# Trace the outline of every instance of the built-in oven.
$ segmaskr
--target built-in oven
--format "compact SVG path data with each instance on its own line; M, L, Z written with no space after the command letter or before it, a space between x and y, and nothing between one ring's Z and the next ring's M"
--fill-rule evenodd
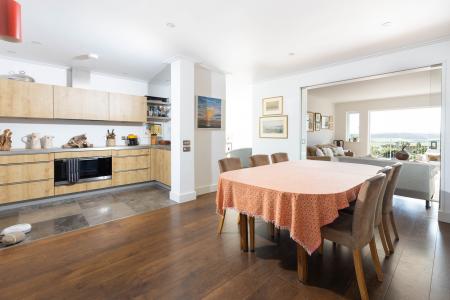
M89 157L87 158L59 159L54 160L54 176L55 186L73 184L80 182L85 182L112 179L112 157Z

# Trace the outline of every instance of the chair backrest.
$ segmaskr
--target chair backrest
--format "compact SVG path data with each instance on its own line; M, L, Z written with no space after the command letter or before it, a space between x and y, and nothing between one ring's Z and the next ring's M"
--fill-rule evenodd
M386 214L391 212L393 207L393 196L399 180L399 175L402 167L402 163L396 163L391 166L392 168L391 176L388 179L385 195L384 196L382 214Z
M226 172L228 171L237 170L242 168L241 162L239 158L226 158L218 161L219 166L220 170L220 173Z
M277 163L282 162L289 161L288 154L286 153L281 152L277 153L271 154L271 159L272 163Z
M227 157L230 158L235 157L233 158L238 158L241 160L242 166L242 167L246 168L249 167L250 163L249 158L252 154L252 148L239 148L241 149L236 149L232 150L227 153Z
M386 166L377 173L382 173L386 175L386 177L383 183L378 200L376 211L375 220L374 224L377 226L381 223L382 219L382 211L384 200L384 196L386 191L388 180L392 174L393 169L389 166Z
M381 190L386 176L382 172L364 182L359 192L353 216L352 231L352 236L358 246L363 246L369 243L373 237L374 231L374 223L376 208Z
M268 165L270 164L270 160L268 155L252 155L254 156L250 156L250 167L255 167L259 166Z

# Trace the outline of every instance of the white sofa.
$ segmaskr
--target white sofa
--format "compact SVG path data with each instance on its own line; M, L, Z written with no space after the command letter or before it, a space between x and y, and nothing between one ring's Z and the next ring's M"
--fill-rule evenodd
M397 162L401 162L403 164L399 178L399 180L395 194L402 196L422 199L427 201L427 207L429 207L429 201L433 198L434 194L440 192L435 190L435 177L439 171L439 165L422 162L403 161L395 160L390 160L370 158L346 157L335 157L334 160L339 162L354 163L382 166L386 166L391 165Z

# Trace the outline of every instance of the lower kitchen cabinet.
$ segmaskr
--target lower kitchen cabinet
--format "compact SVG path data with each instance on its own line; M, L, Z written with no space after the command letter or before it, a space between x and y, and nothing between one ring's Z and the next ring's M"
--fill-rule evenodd
M152 180L158 181L168 186L172 185L171 184L171 151L169 150L155 148L151 148L151 176Z
M23 183L11 184L4 185L0 186L0 204L10 203L19 201L28 200L47 197L54 196L54 179L49 179L47 180L43 180Z

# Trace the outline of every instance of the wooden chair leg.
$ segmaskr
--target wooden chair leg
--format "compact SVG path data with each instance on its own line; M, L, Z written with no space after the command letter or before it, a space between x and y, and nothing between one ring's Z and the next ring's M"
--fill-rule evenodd
M249 225L250 243L250 251L253 252L255 251L255 217L249 217Z
M384 228L383 223L380 223L378 227L378 229L380 237L385 254L385 256L390 256L390 252L387 244L386 239L384 232Z
M399 237L396 225L394 215L392 210L390 213L390 219L391 223L394 233L396 240L399 240Z
M358 285L361 297L362 300L368 300L369 298L365 280L361 256L361 249L354 249L353 252L353 256L354 264L356 275Z
M243 214L241 214L240 219L241 237L241 248L244 252L248 252L248 239L247 220L247 215Z
M321 242L321 244L318 249L319 254L322 255L323 255L323 250L324 240L322 237Z
M379 259L375 241L374 237L370 242L369 244L371 253L372 259L375 269L377 276L378 281L382 282L384 278L384 277Z
M308 275L308 266L307 255L306 251L301 245L297 244L297 268L298 278L302 283L306 283Z
M223 216L220 216L220 217L217 229L217 235L221 235L225 219L226 211L225 209L224 212Z
M389 250L392 253L394 253L394 249L390 235L389 228L387 220L387 215L383 215L382 217L382 221L385 237Z
M277 241L280 242L281 230L280 228L276 228L276 231Z

